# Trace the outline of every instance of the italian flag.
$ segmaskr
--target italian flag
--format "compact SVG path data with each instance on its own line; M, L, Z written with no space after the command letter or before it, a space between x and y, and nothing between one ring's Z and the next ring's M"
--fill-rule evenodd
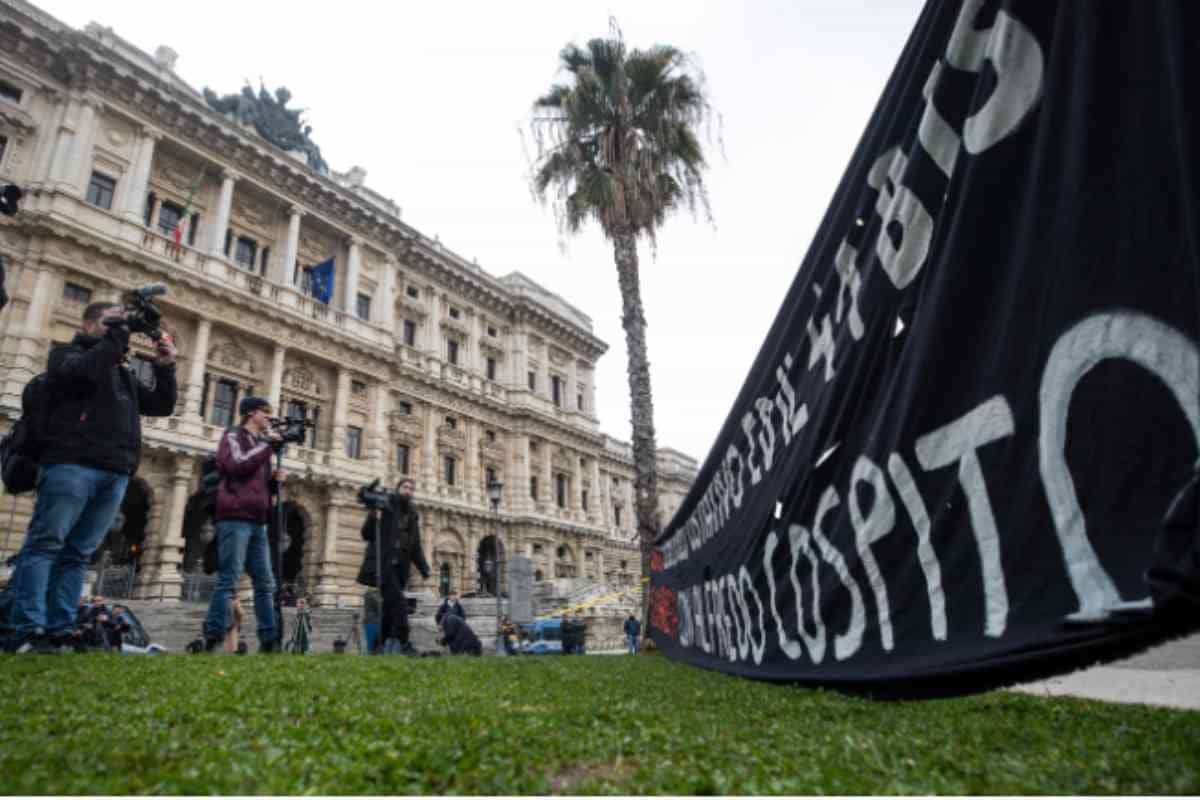
M196 180L190 188L185 206L172 232L176 246L181 246L184 230L191 213L195 196L203 180L204 172L202 169Z

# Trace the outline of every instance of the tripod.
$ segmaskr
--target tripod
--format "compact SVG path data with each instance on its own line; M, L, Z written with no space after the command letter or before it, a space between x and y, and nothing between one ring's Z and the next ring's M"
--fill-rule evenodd
M276 481L275 506L273 510L276 522L276 544L275 548L276 562L275 574L276 578L276 587L273 600L274 605L275 625L279 645L283 645L284 629L284 621L282 609L282 598L283 584L282 580L283 564L283 543L286 522L283 504L283 486ZM283 469L283 458L286 447L286 439L275 452L277 470ZM296 625L299 626L299 614Z
M291 635L283 649L287 652L300 655L307 654L311 647L312 624L311 617L311 610L305 606L297 608L297 614Z

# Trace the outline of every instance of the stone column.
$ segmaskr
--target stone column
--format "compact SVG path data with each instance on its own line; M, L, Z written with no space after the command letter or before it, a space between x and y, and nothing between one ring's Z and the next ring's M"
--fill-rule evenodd
M197 326L196 335L190 358L188 381L185 397L185 416L190 420L197 423L202 422L200 412L203 402L204 379L209 342L211 331L211 321L207 319L199 319Z
M282 381L285 363L286 347L281 344L275 344L273 354L271 375L268 393L268 399L276 415L280 417L285 416L285 411L281 406Z
M184 549L183 528L193 471L193 463L189 456L177 456L171 478L171 490L165 523L158 533L155 553L146 555L155 562L158 588L153 595L167 599L178 599L181 594L182 577L176 565L182 562Z
M284 244L282 256L276 264L271 280L278 284L290 287L294 285L295 266L298 254L301 221L304 214L303 209L292 205L289 209L289 220L287 238Z
M62 136L66 111L68 106L65 95L57 91L44 89L40 92L45 96L49 111L47 120L43 133L38 138L31 164L30 181L32 186L41 187L51 180L51 171L54 165L52 158Z
M144 208L152 171L153 159L157 141L163 136L162 132L153 128L145 127L142 131L137 147L135 158L124 184L122 201L120 205L122 216L128 221L137 225L142 225L144 221Z
M549 509L557 509L557 486L553 468L552 455L553 445L548 441L544 441L541 446L544 476L542 480L545 484L544 495Z
M526 512L532 508L532 502L529 494L531 469L530 458L529 435L521 434L513 437L515 452L515 485L511 494L511 508L516 513Z
M380 383L373 388L373 406L372 425L368 440L368 458L372 462L377 475L382 475L387 472L388 464L388 434L386 418L386 411L388 396L388 385Z
M590 509L588 517L598 524L602 525L604 520L603 493L601 483L601 477L599 465L599 458L592 458L592 465L591 491L589 495L589 503Z
M471 338L468 344L469 373L475 375L481 374L486 375L481 363L481 315L477 309L470 309L471 317L472 317L470 326Z
M324 508L325 524L323 535L323 550L318 575L318 580L316 589L317 603L322 606L335 606L338 589L337 578L337 567L340 505L336 497L335 489L331 488Z
M576 577L581 578L586 577L585 541L582 536L577 536L574 543L575 547Z
M426 409L420 474L422 482L431 496L437 493L437 484L438 466L435 462L436 458L436 449L437 409L432 405L428 405Z
M466 468L466 500L473 505L480 505L482 483L479 448L480 431L478 422L472 419L465 419L467 449Z
M64 163L54 165L59 177L56 183L60 189L77 195L83 194L93 168L93 152L97 126L97 111L102 104L98 99L88 96L73 98L73 104L77 110L74 131L67 142L65 152L61 153ZM56 160L61 156L56 153Z
M435 286L431 286L427 289L430 299L430 312L427 319L427 334L425 338L425 352L431 357L430 364L431 371L437 371L437 362L432 359L442 360L442 339L440 327L442 316L442 307L443 299Z
M571 412L578 412L578 406L577 401L578 371L577 360L572 356L566 370L566 379L564 388L566 395L564 399L563 408Z
M625 509L623 517L624 529L628 532L637 531L636 514L636 508L634 502L634 484L632 474L628 479L624 481Z
M359 284L359 277L361 269L361 240L352 237L349 242L344 303L344 311L353 317L357 318L357 299Z
M222 170L222 183L213 221L208 248L210 254L218 259L223 257L226 232L229 226L232 205L234 186L239 176L230 170Z
M571 490L571 497L570 501L573 518L583 520L585 515L582 510L582 486L583 470L579 463L579 457L578 453L574 453L569 457L572 459L571 478L572 483Z
M51 308L50 300L53 286L57 277L51 267L43 266L37 271L28 309L26 311L24 336L41 339L46 318Z
M510 364L512 373L509 386L516 391L526 391L528 387L527 381L528 363L528 335L518 323L518 327L513 330L512 335Z
M389 254L385 259L382 269L383 273L379 291L380 296L377 300L376 306L377 308L376 317L380 325L388 331L390 338L395 336L395 294L397 262Z
M596 376L596 371L593 367L588 374L588 381L585 399L585 414L593 419L597 419L596 402L596 388L595 384Z
M347 421L347 414L350 389L350 372L343 366L339 366L337 373L337 380L334 411L333 440L331 451L336 457L345 457L345 452Z

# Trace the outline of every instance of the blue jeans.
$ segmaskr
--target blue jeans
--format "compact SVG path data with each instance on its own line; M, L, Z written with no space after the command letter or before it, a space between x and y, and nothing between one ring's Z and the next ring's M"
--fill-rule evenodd
M89 561L109 530L122 501L129 479L128 475L73 464L55 464L42 467L39 474L35 507L10 585L13 602L11 622L17 636L29 636L41 630L53 635L65 634L73 628Z
M261 644L279 639L274 617L273 596L275 585L271 565L270 550L266 525L248 521L234 520L216 521L215 527L218 540L218 578L204 625L205 637L211 639L223 638L233 622L229 610L244 568L250 574L254 592L254 606L257 623L257 635Z
M638 651L638 635L626 634L627 638L628 650L630 654L636 654Z

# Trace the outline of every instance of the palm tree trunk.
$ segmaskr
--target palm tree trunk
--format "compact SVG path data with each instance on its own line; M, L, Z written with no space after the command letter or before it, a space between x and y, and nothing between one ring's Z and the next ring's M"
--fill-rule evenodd
M657 504L656 438L653 417L653 407L646 339L646 323L640 291L636 239L632 233L618 232L614 237L614 253L622 302L622 323L626 338L633 439L632 444L637 531L641 550L642 572L642 629L647 632L650 588L648 582L651 549L658 533Z

